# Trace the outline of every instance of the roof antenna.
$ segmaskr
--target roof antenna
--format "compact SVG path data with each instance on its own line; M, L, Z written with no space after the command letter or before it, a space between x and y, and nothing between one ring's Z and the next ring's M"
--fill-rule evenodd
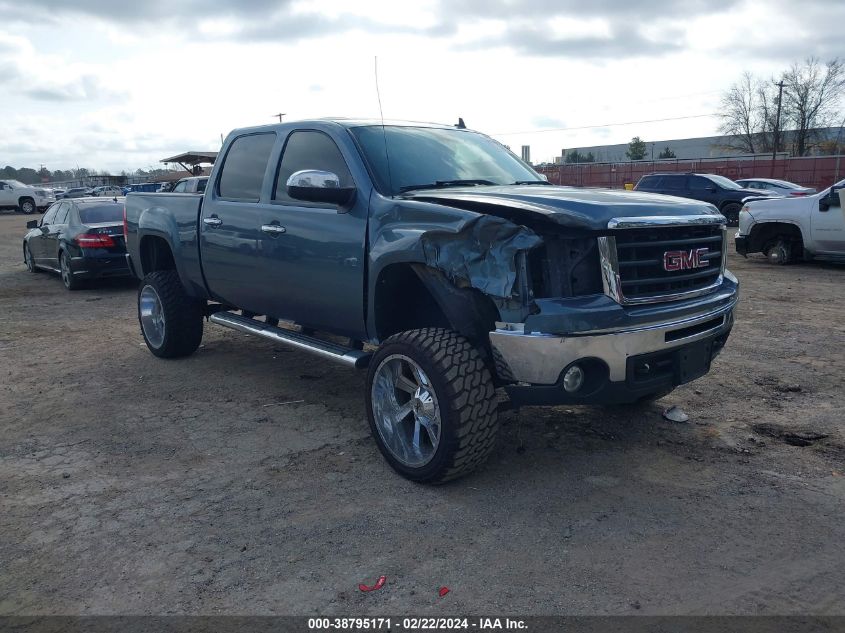
M389 154L381 100L378 79L378 59L376 55L374 58L374 66L375 82L380 113L385 155L387 168L389 185L391 196L393 195L392 172L391 173Z
M455 126L458 129L466 129L466 126L462 117L459 117L458 122Z

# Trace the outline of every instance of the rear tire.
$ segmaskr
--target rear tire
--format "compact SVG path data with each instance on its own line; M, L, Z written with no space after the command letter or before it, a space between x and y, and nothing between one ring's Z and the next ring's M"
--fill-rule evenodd
M72 291L79 290L83 285L82 281L75 277L72 269L70 259L65 251L60 251L59 256L60 270L63 283L67 290Z
M176 358L190 355L199 347L203 332L203 303L186 295L176 270L155 271L146 275L139 289L138 300L138 317L145 343L153 354L162 358Z
M396 471L412 481L437 484L468 474L482 464L493 450L498 430L497 404L492 378L478 350L463 336L445 329L427 328L400 333L388 338L371 359L367 379L367 414L373 435L382 454Z
M726 218L728 226L735 227L739 225L739 214L741 210L741 205L736 203L729 203L724 206L721 212Z

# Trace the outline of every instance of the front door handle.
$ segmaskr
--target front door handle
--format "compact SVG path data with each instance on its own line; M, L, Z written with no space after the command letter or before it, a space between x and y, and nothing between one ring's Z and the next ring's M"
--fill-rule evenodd
M217 227L222 225L222 220L217 217L209 217L203 219L204 224L213 227Z
M261 231L271 236L278 235L282 234L286 232L286 228L277 224L266 224L261 226Z

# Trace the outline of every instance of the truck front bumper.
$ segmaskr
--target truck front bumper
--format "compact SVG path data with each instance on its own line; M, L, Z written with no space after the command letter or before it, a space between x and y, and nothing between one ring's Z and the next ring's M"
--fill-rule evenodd
M741 255L747 256L748 252L748 238L745 236L737 233L735 237L735 244L736 252Z
M676 386L698 378L709 371L711 361L724 346L733 325L736 300L735 294L733 300L717 309L669 322L568 336L528 333L513 327L503 327L489 334L499 377L510 383L506 388L514 405L534 405L616 403L633 402L646 396L670 391ZM581 388L568 392L564 386L564 375L574 365L579 365L583 378Z

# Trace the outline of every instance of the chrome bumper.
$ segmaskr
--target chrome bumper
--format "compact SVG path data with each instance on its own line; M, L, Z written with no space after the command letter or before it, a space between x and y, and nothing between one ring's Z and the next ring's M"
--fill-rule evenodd
M729 331L733 325L735 300L728 305L713 311L676 321L628 329L566 337L547 334L525 333L516 325L504 326L490 333L490 341L499 362L503 362L510 377L518 382L539 385L551 385L557 382L563 369L576 360L587 358L601 359L609 367L609 380L615 382L626 381L627 361L629 357L677 347Z

